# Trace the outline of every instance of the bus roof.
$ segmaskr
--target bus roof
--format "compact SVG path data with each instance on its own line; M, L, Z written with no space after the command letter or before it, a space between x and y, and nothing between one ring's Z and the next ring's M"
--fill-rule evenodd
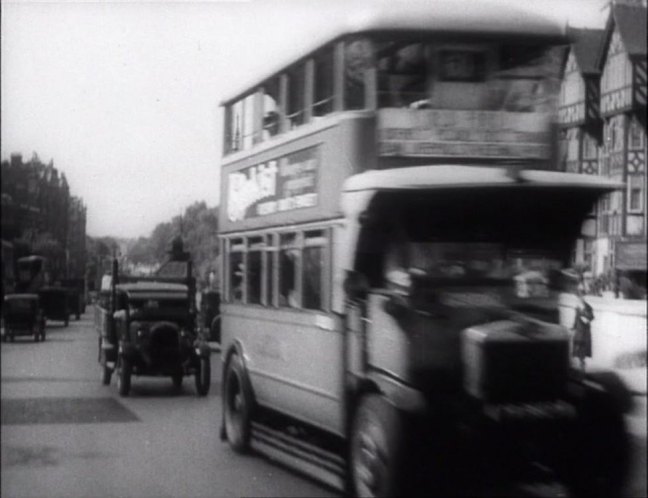
M573 188L609 191L622 188L623 184L599 176L539 170L521 170L517 173L507 168L447 165L421 166L384 170L372 170L349 177L344 184L343 192L376 191L405 190L422 190L456 188L474 188L516 185L535 187Z
M405 34L436 33L440 35L495 36L542 38L557 42L568 43L566 25L538 14L497 1L479 0L446 1L448 0L395 2L350 3L348 12L339 24L325 29L305 43L297 43L295 49L281 59L281 63L273 63L258 72L258 76L244 85L238 85L236 90L221 101L221 105L226 105L309 54L343 36L365 33L390 32Z

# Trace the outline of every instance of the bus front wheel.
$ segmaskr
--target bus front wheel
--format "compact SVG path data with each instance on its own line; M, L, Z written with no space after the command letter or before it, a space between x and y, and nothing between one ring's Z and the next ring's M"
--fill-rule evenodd
M250 387L248 384L245 369L239 356L235 354L230 359L225 376L224 409L224 416L225 434L231 446L236 452L243 453L249 450L251 431L251 425L253 401Z
M397 496L401 487L403 430L401 417L396 408L383 397L376 394L369 394L361 399L354 419L351 437L350 456L351 485L355 496L364 497L382 497Z

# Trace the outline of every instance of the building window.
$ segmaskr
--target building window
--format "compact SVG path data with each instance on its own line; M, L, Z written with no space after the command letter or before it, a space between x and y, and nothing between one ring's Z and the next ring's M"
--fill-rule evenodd
M305 233L303 253L303 306L305 309L318 310L324 309L324 292L325 248L326 240L322 231L311 231Z
M628 194L627 192L628 206L628 211L634 213L638 213L643 211L644 183L643 175L630 175L627 182Z
M629 145L628 143L630 149L643 149L645 145L645 133L643 129L636 118L634 118L631 123L628 137Z
M590 135L584 132L583 137L583 160L592 160L597 158L598 154L598 145L596 139Z
M297 246L297 239L296 234L282 234L280 238L279 263L279 306L284 307L299 307L298 284L297 280L299 263L299 250Z

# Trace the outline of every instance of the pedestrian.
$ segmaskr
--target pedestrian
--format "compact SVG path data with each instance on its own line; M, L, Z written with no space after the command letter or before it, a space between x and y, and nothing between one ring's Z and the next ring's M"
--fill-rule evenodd
M576 291L578 301L573 329L574 330L572 350L572 355L579 360L581 370L585 372L585 366L586 358L591 358L592 354L591 322L594 320L594 314L591 305L585 301L583 294L583 290L580 285Z

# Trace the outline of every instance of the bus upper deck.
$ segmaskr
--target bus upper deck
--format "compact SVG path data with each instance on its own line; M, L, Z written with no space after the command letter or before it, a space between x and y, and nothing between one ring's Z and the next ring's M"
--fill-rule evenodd
M223 102L225 116L221 190L223 205L220 215L221 233L340 217L339 192L345 179L362 171L434 164L522 164L538 169L550 169L555 150L552 124L558 93L562 45L567 42L564 28L554 22L509 9L491 9L486 18L435 3L399 12L378 10L375 15L331 31L318 45Z

